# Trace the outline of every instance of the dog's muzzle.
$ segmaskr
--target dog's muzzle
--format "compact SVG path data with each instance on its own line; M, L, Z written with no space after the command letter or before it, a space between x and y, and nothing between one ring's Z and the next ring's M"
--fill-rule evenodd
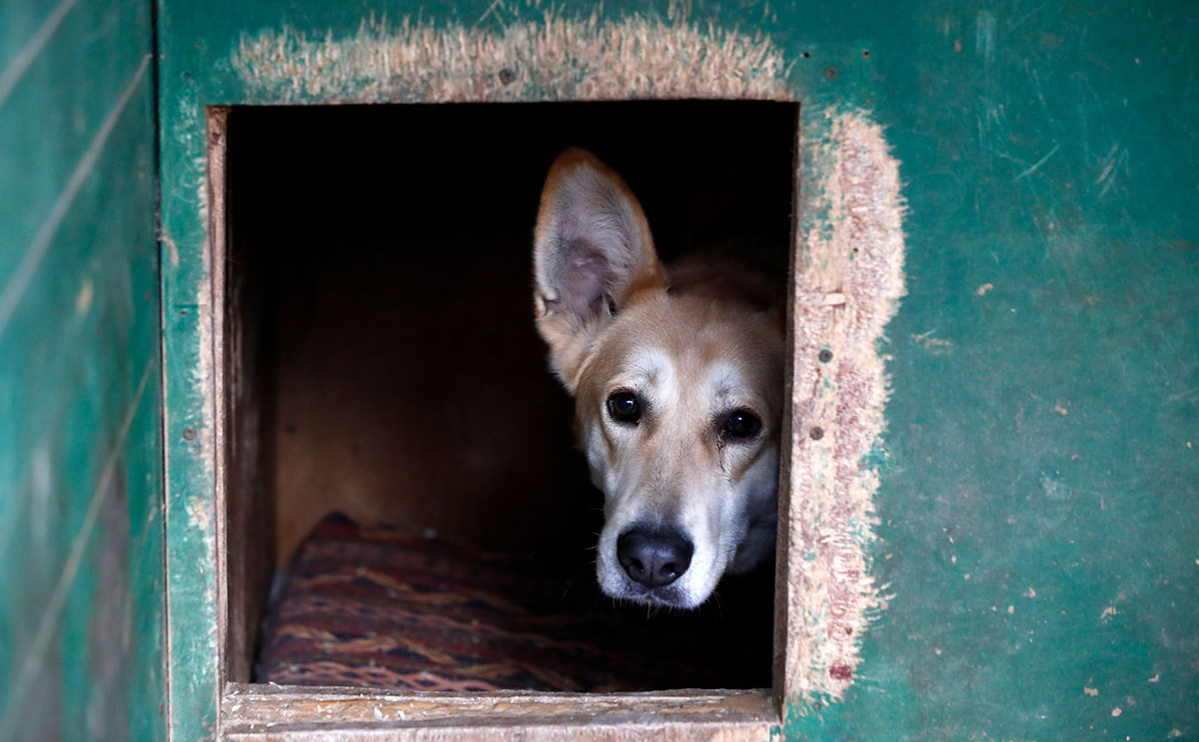
M617 560L628 576L635 582L649 589L659 588L672 584L687 571L694 553L694 544L678 530L636 525L618 536L616 547Z

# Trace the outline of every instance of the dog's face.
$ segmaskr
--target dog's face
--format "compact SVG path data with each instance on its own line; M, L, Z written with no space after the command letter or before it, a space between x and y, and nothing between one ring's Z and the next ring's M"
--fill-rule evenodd
M773 549L777 515L778 438L782 400L783 339L778 315L742 302L671 289L665 269L658 263L641 207L617 175L585 151L569 150L555 162L543 193L535 243L537 327L550 346L552 366L576 400L576 428L595 483L605 495L605 522L598 545L597 572L601 588L610 596L647 604L692 608L707 600L724 573L746 571L764 560Z

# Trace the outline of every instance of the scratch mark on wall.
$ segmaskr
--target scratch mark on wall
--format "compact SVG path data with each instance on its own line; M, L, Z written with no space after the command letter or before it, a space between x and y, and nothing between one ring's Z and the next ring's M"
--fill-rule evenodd
M8 64L0 76L0 108L2 108L13 90L53 36L71 9L77 4L78 0L61 0L52 12L45 19L34 34Z
M176 243L168 232L163 231L160 236L161 242L168 247L168 259L169 265L173 268L179 267L179 251Z
M4 333L26 290L36 274L58 231L68 214L75 198L87 183L104 149L109 137L115 129L127 105L138 88L149 65L150 56L143 59L89 144L25 252L24 257L7 284L0 293L0 337Z
M954 344L952 340L933 337L936 330L931 330L924 333L917 334L911 336L912 341L920 345L927 351L935 355L943 355L947 353L952 349Z
M1045 155L1032 165L1027 168L1015 177L1012 181L1013 183L1017 182L1034 173L1052 157L1060 148L1060 144L1055 144L1055 146Z
M1051 124L1054 123L1052 109L1049 105L1043 91L1039 73L1031 67L1031 63L1025 59L1025 68L1032 83L1044 116Z
M1112 188L1116 182L1116 177L1122 165L1125 170L1128 164L1128 149L1122 149L1117 141L1111 148L1105 157L1101 160L1102 169L1095 183L1102 186L1097 198L1103 198Z
M986 65L990 66L995 60L995 45L996 17L988 11L980 11L977 17L976 24L976 54L981 57Z
M473 29L480 25L486 19L494 15L497 8L502 8L503 4L502 0L494 0L475 22L471 27Z
M104 467L98 477L78 532L75 536L53 591L41 616L37 631L11 686L9 702L0 721L0 739L11 739L18 720L13 714L24 708L24 696L31 690L38 669L46 659L59 628L69 593L84 559L87 547L92 544L91 535L107 500L115 496L114 478L118 477L118 467L125 463L125 443L155 365L156 357L151 354L144 367L137 387L130 401L118 433L109 451Z
M991 142L993 130L995 133L994 138L998 141L1003 140L1003 132L1007 127L1005 106L1001 103L996 103L984 97L979 97L979 104L980 112L977 117L978 140L980 148L987 153L989 161L993 168L994 152Z
M1169 404L1173 405L1182 404L1196 404L1199 400L1199 388L1188 388L1165 397L1165 401Z
M1009 31L1015 30L1021 26L1045 7L1046 7L1046 4L1042 4L1027 13L1009 26Z
M569 20L548 14L535 22L516 21L497 32L459 25L439 27L407 19L394 28L385 20L364 22L354 34L339 39L330 34L312 36L289 27L241 36L230 63L247 86L277 102L413 102L715 98L791 100L784 54L764 35L699 27L683 20L673 22L633 15L614 22L601 22L596 14L584 20ZM497 16L490 7L479 19Z

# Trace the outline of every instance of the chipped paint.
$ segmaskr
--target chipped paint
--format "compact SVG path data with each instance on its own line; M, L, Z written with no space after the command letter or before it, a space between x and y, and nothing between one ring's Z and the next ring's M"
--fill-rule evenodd
M826 134L814 153L817 170L804 206L819 213L804 236L804 255L795 275L794 368L791 380L794 428L792 462L786 475L790 489L789 518L781 535L790 556L778 589L786 591L785 618L789 638L782 679L787 700L803 702L819 695L839 699L852 682L859 662L858 649L870 612L883 607L869 569L867 549L874 539L873 497L879 481L878 472L864 462L878 451L888 391L883 359L876 347L903 294L904 247L897 161L890 155L880 127L857 113L837 115L828 112Z
M224 249L224 224L211 224L210 214L217 213L223 215L224 192L225 170L224 132L227 126L228 109L214 108L208 111L207 127L210 150L205 162L207 176L198 183L200 215L209 232L208 241L209 248L200 251L205 279L198 283L196 300L198 332L197 364L193 376L195 387L203 393L203 402L199 407L202 423L196 446L205 468L216 475L216 482L222 481L217 452L220 444L216 418L217 410L222 408L217 355L221 329L217 324L223 305Z
M190 526L204 534L207 534L212 524L212 518L211 507L205 502L203 498L197 496L189 499L186 510L188 517Z
M160 239L168 248L168 258L171 269L179 267L179 251L177 245L169 233L164 231L161 235Z
M91 306L94 295L94 284L91 278L87 278L82 281L80 290L76 296L75 303L75 312L78 317L82 317L87 314Z
M533 21L511 23L498 32L459 24L438 27L406 19L394 28L385 21L364 21L356 33L340 38L305 33L290 27L243 35L231 55L232 68L251 91L279 102L415 102L720 98L791 100L784 53L766 35L700 27L676 13L674 22L634 15L612 22L601 22L597 15L574 21L548 13Z
M223 131L225 109L195 105L194 96L183 95L163 107L172 109L176 120L170 126L172 143L188 153L171 163L185 174L186 186L178 188L194 211L195 223L175 222L165 210L159 238L166 251L162 258L164 292L163 437L168 443L164 474L168 494L164 516L167 530L168 684L172 698L166 721L174 739L212 739L216 724L220 666L217 617L216 561L218 552L214 488L220 480L218 424L217 346L222 313L213 309L222 306L217 292L222 267L217 243L209 237L213 193L208 192L210 183L221 182L223 161L209 162L222 149L209 147L211 131Z

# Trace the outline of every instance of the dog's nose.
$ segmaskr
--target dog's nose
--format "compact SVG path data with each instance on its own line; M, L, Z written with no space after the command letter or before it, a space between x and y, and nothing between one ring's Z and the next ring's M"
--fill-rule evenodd
M649 588L655 588L671 584L687 571L694 551L693 543L676 530L665 530L636 527L620 535L617 541L617 558L626 573L635 581Z

